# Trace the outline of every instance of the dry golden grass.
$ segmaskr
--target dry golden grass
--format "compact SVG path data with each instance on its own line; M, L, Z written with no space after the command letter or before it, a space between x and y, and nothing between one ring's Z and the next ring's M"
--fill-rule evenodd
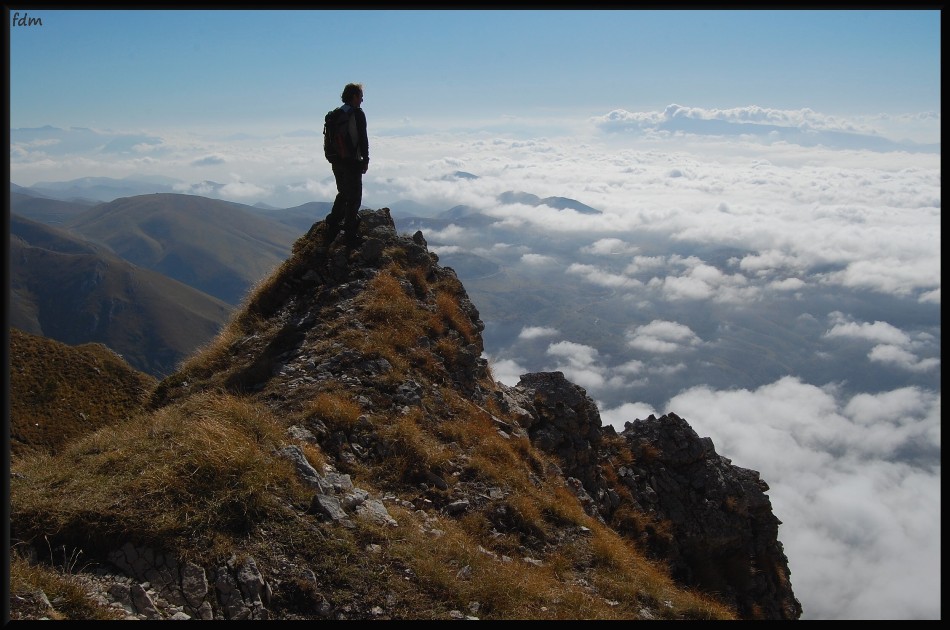
M143 541L178 541L183 548L193 547L196 542L230 544L228 538L244 534L254 521L275 511L275 492L291 493L296 483L291 465L271 452L282 440L283 430L265 408L228 396L201 393L183 402L99 431L70 444L60 457L41 456L25 458L14 467L19 476L11 481L11 539L33 541L47 532L62 538L62 544L82 546L83 541L109 540L119 537Z
M373 540L382 546L380 563L407 568L402 574L412 576L404 581L398 572L388 586L398 594L401 605L413 610L413 618L443 618L448 610L457 610L487 620L548 619L581 620L638 619L641 607L648 606L659 616L683 611L692 619L734 619L731 611L699 595L681 590L630 546L620 539L604 541L605 533L589 518L588 523L594 531L556 549L553 553L526 560L523 553L508 554L486 546L483 536L486 528L478 514L471 513L460 519L430 518L423 524L417 515L393 507L390 511L401 524L399 529L365 526ZM591 568L589 558L596 553L595 545L618 556L605 567ZM592 592L590 586L593 581L599 592ZM469 609L473 602L477 603L477 610Z
M450 387L439 387L440 398L444 403L447 417L451 418L454 422L439 425L441 432L454 433L451 438L469 446L477 443L486 436L496 434L497 430L487 409L481 407L462 395L456 390Z
M445 393L443 398L453 411L451 420L441 423L437 430L444 440L455 442L471 452L469 467L477 477L492 483L501 483L522 489L529 488L528 474L543 469L543 455L534 449L526 438L512 437L503 437L488 412L476 406L453 393Z
M180 364L178 372L202 374L209 374L227 364L230 358L229 350L232 344L242 335L234 319L233 319L220 330L218 334L207 343L200 347Z
M674 586L663 568L650 562L632 545L584 514L576 498L553 480L532 479L547 457L535 452L532 464L521 455L534 450L524 439L506 439L499 435L488 412L446 389L442 391L451 419L430 419L420 408L393 418L372 420L394 453L358 484L376 494L376 485L412 487L421 473L444 469L461 448L469 452L479 475L503 488L507 496L484 507L491 512L503 506L514 529L498 534L487 512L472 510L459 520L430 514L424 527L420 515L390 504L389 508L401 527L388 528L360 522L356 533L362 543L339 531L338 539L307 543L324 588L340 588L333 596L338 603L384 591L393 594L393 618L444 619L450 610L459 610L486 619L636 619L643 605L659 616L700 619L733 618L732 612L707 598ZM282 426L262 407L234 397L205 393L79 440L59 457L40 457L18 463L12 483L11 507L16 537L37 540L48 530L65 546L80 539L157 541L188 553L222 557L245 539L255 524L290 540L304 536L273 502L278 495L305 502L308 494L296 488L288 463L272 454L283 438ZM352 426L360 408L340 392L318 396L307 412L339 427ZM543 552L526 552L541 563L539 567L523 559L525 538L554 541L556 528L583 524L591 533L558 543ZM81 608L83 597L75 590L68 618L97 618L101 611ZM19 589L38 581L20 564L15 577ZM67 575L48 575L61 583L46 592L64 592L76 583ZM316 446L304 445L307 458L317 467L326 459ZM380 558L359 551L369 540L383 545Z
M326 456L319 447L309 443L305 443L300 445L301 450L307 460L316 471L321 471L328 462Z
M641 602L661 616L684 616L696 619L733 618L733 611L700 594L684 591L672 582L664 568L647 559L629 542L589 518L576 499L564 486L538 486L528 478L533 468L515 448L534 450L529 444L501 437L486 412L461 399L445 394L454 418L437 425L443 440L452 440L471 453L469 462L477 477L505 488L511 493L502 503L514 528L524 536L547 539L556 527L585 525L593 532L589 537L562 548L544 560L546 568L533 567L522 562L500 565L487 554L472 551L485 544L485 533L492 528L487 518L472 512L457 522L438 524L440 531L452 527L453 539L443 534L432 549L424 536L413 543L413 572L439 594L464 611L467 600L480 602L482 615L489 611L498 618L633 618L637 615L616 602ZM589 595L585 590L566 586L566 578L586 567L599 576L601 592L613 594L613 604ZM493 536L494 549L512 552L520 547L516 539ZM417 424L413 423L411 443L426 443ZM478 581L479 567L484 567L483 581ZM541 469L544 455L535 455ZM427 545L424 553L416 545ZM461 574L471 576L459 582ZM430 451L438 446L428 445Z
M360 319L366 328L355 330L349 330L340 335L343 342L367 356L383 357L395 368L385 378L395 383L403 379L413 357L418 351L419 339L424 336L421 313L423 309L407 292L399 280L390 270L399 270L395 265L376 274L356 301L356 305L362 312Z
M227 368L233 360L233 348L236 342L254 332L265 336L276 323L268 318L281 301L281 285L288 274L293 272L300 263L298 258L291 257L275 267L270 273L263 274L259 280L249 289L244 298L215 337L199 348L181 362L176 374L162 383L160 387L168 387L186 378L203 378Z
M641 444L640 452L641 452L640 456L644 462L656 462L661 454L662 454L659 448L652 444Z
M27 334L15 328L9 328L9 387L10 453L15 457L31 451L55 453L65 444L82 435L121 420L142 410L156 382L154 378L131 368L116 354L101 344L87 344L71 346L43 337Z
M204 377L225 369L230 366L234 358L233 348L236 342L253 332L263 335L267 334L268 328L274 324L253 316L248 315L246 311L238 310L235 314L209 342L199 348L180 364L177 375L193 375L199 377Z
M408 295L399 280L388 271L381 271L369 282L364 294L365 298L362 302L363 310L368 321L387 326L394 331L399 328L407 326L418 329L417 318L418 302Z
M436 355L441 357L444 365L450 369L454 368L457 364L461 349L458 342L448 337L441 337L436 341L435 348Z
M629 504L621 504L615 511L611 519L611 526L633 540L645 540L649 538L659 542L670 542L673 536L671 523L668 521L658 520L650 515L632 508Z
M573 494L565 486L556 486L552 492L542 493L539 498L542 508L549 518L560 524L584 525L588 518L582 507Z
M668 569L662 564L645 557L631 545L630 541L622 538L615 532L597 522L592 528L594 534L592 540L593 562L597 570L592 573L594 584L598 590L610 599L625 601L639 601L650 605L661 618L681 618L697 620L728 619L735 618L735 611L705 594L687 589L672 582L668 576Z
M428 271L421 267L413 267L406 272L406 276L410 282L414 290L415 297L420 300L425 300L429 289Z
M448 610L458 610L470 614L470 602L479 602L478 617L485 619L519 619L544 618L543 603L553 598L551 592L560 593L563 587L546 576L544 569L525 564L520 558L507 561L483 551L479 541L454 520L442 518L428 521L424 528L420 523L413 524L414 516L394 508L396 519L408 524L397 531L380 528L375 532L376 538L383 545L389 561L407 567L412 577L403 589L402 596L415 606L432 609L430 618L443 618ZM438 602L440 608L433 609L432 602Z
M456 295L446 292L441 292L436 295L436 310L432 322L433 329L443 335L446 326L459 332L462 336L466 343L472 343L475 339L475 332L471 320L462 312Z
M327 391L319 393L310 404L307 410L307 417L320 419L330 431L342 431L348 434L356 424L361 413L360 405L352 400L345 391Z
M379 436L386 444L391 454L387 459L386 464L380 473L391 481L414 480L424 477L426 473L439 474L454 454L429 431L423 428L423 410L414 407L409 413L397 415L381 426L379 430Z

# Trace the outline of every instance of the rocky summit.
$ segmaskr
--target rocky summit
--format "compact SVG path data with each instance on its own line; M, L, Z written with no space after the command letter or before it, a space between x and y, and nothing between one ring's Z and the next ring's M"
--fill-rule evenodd
M294 244L291 257L252 290L221 334L156 386L139 414L121 427L98 431L47 461L15 463L11 483L11 532L17 553L35 565L69 557L68 550L82 549L90 568L74 572L77 583L120 619L797 619L801 615L764 481L757 472L735 466L676 414L629 420L622 431L603 425L595 402L560 372L524 374L514 387L495 381L482 351L483 323L455 273L429 251L423 234L398 235L388 209L362 210L359 235L341 235L328 244L321 220ZM57 606L41 589L19 595L51 618ZM67 487L89 495L64 499L52 489ZM44 511L44 501L63 501L55 516Z

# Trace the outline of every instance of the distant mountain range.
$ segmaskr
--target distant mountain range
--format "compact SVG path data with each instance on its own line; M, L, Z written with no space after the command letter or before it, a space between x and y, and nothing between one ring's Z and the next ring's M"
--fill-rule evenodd
M55 200L90 207L99 203L113 201L120 198L160 193L171 193L186 194L227 201L225 191L226 184L209 180L193 183L168 177L152 177L137 175L124 178L96 177L85 177L67 181L39 182L27 188L11 182L11 193L49 200ZM281 200L300 199L302 184L286 184L277 186L263 199L245 207L266 211L309 207L322 210L321 220L329 211L333 201L282 205ZM387 203L394 216L430 216L439 209L406 199ZM459 174L458 178L475 178L475 175Z
M26 187L11 183L11 193L37 198L62 201L89 207L101 202L109 202L120 198L159 193L175 193L196 195L213 199L221 199L221 192L225 185L214 181L204 181L197 184L191 184L169 177L151 177L138 175L125 178L87 177L61 182L39 182L30 187ZM530 193L513 191L507 191L497 197L498 202L504 204L546 205L558 209L572 209L583 214L599 214L600 211L578 201L562 197L541 198ZM402 199L387 204L394 217L425 216L429 217L440 213L438 209L412 200ZM281 208L265 202L258 202L246 208L268 211L285 209L305 212L316 210L322 213L318 218L324 217L332 206L331 202L310 202L290 208ZM457 171L440 179L451 181L479 179L477 175L461 171Z
M140 175L121 179L105 177L87 177L61 182L39 182L27 188L11 184L11 191L59 200L78 202L87 204L113 200L118 198L160 192L174 192L174 186L180 180L164 177L149 177Z
M503 204L513 204L518 203L533 206L545 205L560 210L570 209L582 214L601 214L601 212L576 200L562 197L554 197L540 198L537 196L529 193L512 191L507 191L498 196L498 201Z
M11 285L10 325L72 345L100 341L122 355L135 368L154 376L166 374L199 346L211 340L251 286L288 257L291 243L318 218L305 213L322 211L321 205L290 209L275 217L272 211L189 195L162 193L121 198L105 203L94 204L33 196L31 190L16 186L11 192L10 253Z

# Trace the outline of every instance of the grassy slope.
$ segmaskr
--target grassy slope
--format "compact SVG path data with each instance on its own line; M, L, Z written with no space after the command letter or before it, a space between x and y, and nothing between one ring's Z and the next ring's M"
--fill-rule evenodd
M11 455L15 457L31 452L57 452L66 443L105 426L111 425L137 412L156 383L156 379L132 368L112 351L100 344L86 344L74 347L43 337L29 334L11 327L9 358L10 381L9 398Z

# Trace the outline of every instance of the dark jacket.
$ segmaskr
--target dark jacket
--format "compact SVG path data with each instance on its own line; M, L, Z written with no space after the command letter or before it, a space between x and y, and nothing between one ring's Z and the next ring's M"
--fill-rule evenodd
M366 164L369 160L369 152L367 126L367 122L365 112L360 108L354 108L348 104L345 104L340 108L346 111L354 110L354 115L351 119L351 125L350 130L351 140L355 140L357 151L357 160Z

